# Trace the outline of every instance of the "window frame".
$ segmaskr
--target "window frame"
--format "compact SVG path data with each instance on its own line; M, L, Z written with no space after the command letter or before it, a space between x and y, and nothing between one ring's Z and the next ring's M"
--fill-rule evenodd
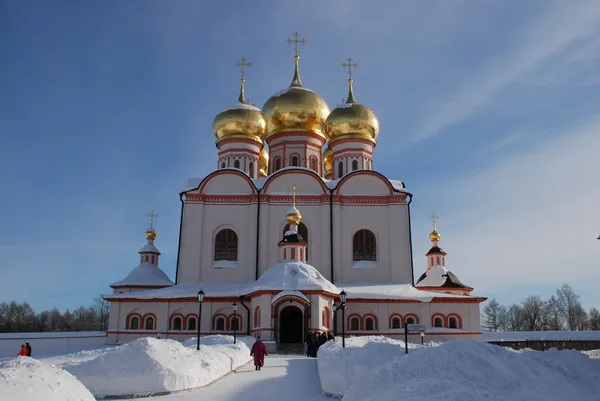
M353 262L368 261L377 262L377 241L376 236L370 229L360 229L355 232L352 238L352 250Z
M239 238L236 232L230 228L223 228L217 232L217 233L214 237L214 249L213 260L214 262L223 261L233 261L237 262L238 258Z

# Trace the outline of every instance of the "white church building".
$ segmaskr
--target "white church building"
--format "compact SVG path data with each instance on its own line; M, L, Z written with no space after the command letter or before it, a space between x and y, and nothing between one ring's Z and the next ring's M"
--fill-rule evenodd
M159 268L159 251L154 244L157 233L152 223L146 232L147 244L139 251L140 263L123 279L112 284L113 294L104 296L111 304L107 342L116 344L147 336L185 340L200 331L201 335L220 334L248 334L279 343L303 343L309 331L341 333L343 323L347 335L383 335L402 338L406 324L425 324L427 340L481 339L480 304L485 298L471 295L473 288L464 285L445 266L445 253L439 246L440 237L435 228L430 235L432 246L425 258L413 261L411 238L410 207L412 196L401 181L390 179L375 171L373 155L379 132L378 120L371 109L356 102L352 85L352 59L344 64L350 68L349 91L346 103L333 109L315 92L303 86L299 77L297 41L294 76L290 87L270 97L261 109L246 103L244 95L244 59L239 64L242 68L241 90L237 104L219 113L212 124L218 150L217 169L202 179L192 180L181 193L181 219L176 274L173 281ZM342 291L346 294L345 319L342 323L342 309L334 313ZM201 305L198 293L204 293Z

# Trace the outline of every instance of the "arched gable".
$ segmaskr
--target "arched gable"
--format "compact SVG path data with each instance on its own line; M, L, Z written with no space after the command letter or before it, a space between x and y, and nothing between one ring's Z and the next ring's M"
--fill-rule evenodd
M315 195L319 196L324 195L328 195L328 191L320 176L315 172L306 168L292 168L285 168L273 173L267 180L262 190L263 194L290 194L290 176L285 179L280 179L280 177L294 175L293 180L294 184L299 190L298 197L301 199L303 195Z
M210 174L204 178L196 189L184 192L185 194L216 195L226 195L231 194L236 195L245 194L249 195L257 193L257 190L252 180L243 172L236 169L220 169Z
M394 190L392 185L386 177L374 171L358 170L345 175L338 183L335 189L334 195L358 196L362 195L367 196L389 196L394 194Z

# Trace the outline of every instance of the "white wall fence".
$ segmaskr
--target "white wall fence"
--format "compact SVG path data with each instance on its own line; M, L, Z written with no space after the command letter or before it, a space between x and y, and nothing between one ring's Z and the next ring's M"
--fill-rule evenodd
M81 350L97 348L104 346L106 342L106 333L102 331L83 331L79 332L34 332L12 333L0 333L0 358L16 356L20 350L20 346L28 341L32 348L32 357L40 357L53 355L59 353L65 353L76 352Z

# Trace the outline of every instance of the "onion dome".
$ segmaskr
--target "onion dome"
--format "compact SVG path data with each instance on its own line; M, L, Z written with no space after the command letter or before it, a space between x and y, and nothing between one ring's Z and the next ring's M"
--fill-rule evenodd
M432 242L439 242L441 237L441 235L437 232L435 228L434 229L430 234L429 237Z
M325 131L325 122L330 112L329 107L322 97L310 89L304 88L300 80L298 69L298 64L299 56L295 55L295 70L292 82L288 88L274 95L266 101L262 109L262 112L266 121L266 135L267 137L280 132L290 130L311 131L324 138L327 139Z
M355 138L366 139L376 144L376 140L379 132L379 122L374 112L369 108L363 105L356 103L352 85L353 81L350 77L348 81L349 85L349 91L346 103L335 108L328 117L326 123L326 132L331 142L332 141L349 138Z
M146 231L146 239L151 240L155 240L157 234L154 228L148 228Z
M263 148L260 153L259 166L259 176L261 177L265 177L268 175L268 171L269 153L266 149Z
M261 111L257 107L247 104L244 97L244 87L245 79L242 77L240 93L238 101L235 105L220 112L215 118L213 125L213 130L217 144L222 140L231 138L250 139L259 142L262 146L265 132L266 123Z
M289 209L287 214L286 216L286 220L288 224L292 224L299 225L299 222L300 224L302 218L301 214L298 209L294 206L293 207Z
M329 176L332 172L333 168L332 153L332 151L329 145L330 144L328 144L325 152L323 158L325 176Z

